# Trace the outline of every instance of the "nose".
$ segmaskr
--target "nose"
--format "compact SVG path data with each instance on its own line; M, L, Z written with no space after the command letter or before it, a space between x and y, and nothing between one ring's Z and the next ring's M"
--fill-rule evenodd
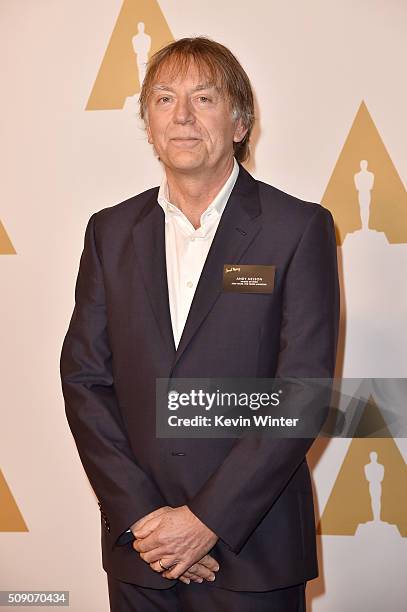
M193 122L195 118L194 117L192 105L187 97L179 97L176 103L174 110L174 115L173 117L174 123L180 124L184 124Z

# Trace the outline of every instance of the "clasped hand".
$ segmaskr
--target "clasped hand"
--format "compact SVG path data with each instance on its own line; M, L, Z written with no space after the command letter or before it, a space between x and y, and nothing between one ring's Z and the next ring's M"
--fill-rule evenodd
M151 569L162 574L166 579L178 579L188 584L191 580L198 582L215 579L215 573L219 568L219 564L207 553L214 546L218 539L215 533L206 526L185 504L184 506L173 508L169 506L162 507L147 515L132 525L131 529L136 539L133 543L133 547L144 561L150 565ZM164 570L163 566L170 569Z

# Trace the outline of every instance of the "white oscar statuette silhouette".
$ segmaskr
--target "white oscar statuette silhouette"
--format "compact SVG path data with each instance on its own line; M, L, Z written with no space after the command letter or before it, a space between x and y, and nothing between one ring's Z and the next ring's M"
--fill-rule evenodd
M364 466L364 471L365 477L369 485L370 502L373 515L373 520L359 524L355 535L365 534L368 530L372 535L380 530L389 533L400 535L396 526L381 520L381 508L382 486L385 470L384 466L377 461L378 457L378 453L374 451L369 453L370 462Z
M374 173L368 170L368 160L360 160L360 171L353 175L353 180L358 196L362 228L346 236L345 240L347 243L354 242L361 243L361 242L380 245L387 245L388 243L384 233L376 230L369 229L370 208L375 181L375 177Z
M134 52L135 52L139 77L140 89L144 80L146 71L146 67L148 60L148 56L151 46L151 37L145 33L145 26L144 22L139 22L137 28L138 26L138 33L133 37L132 42Z
M369 230L368 225L370 212L371 194L374 184L374 174L367 170L368 164L367 160L360 160L360 171L354 175L354 181L356 189L358 192L358 197L360 209L362 225L362 231Z
M140 90L145 77L148 57L151 47L151 36L145 32L145 26L144 22L138 22L137 27L137 34L132 39L132 44L136 59L136 61ZM123 109L128 110L137 111L137 105L139 97L139 93L137 93L132 96L127 96Z
M366 479L369 483L369 490L373 515L373 521L380 521L382 483L384 476L384 466L377 462L377 452L371 452L369 456L371 460L370 463L364 466L364 470Z

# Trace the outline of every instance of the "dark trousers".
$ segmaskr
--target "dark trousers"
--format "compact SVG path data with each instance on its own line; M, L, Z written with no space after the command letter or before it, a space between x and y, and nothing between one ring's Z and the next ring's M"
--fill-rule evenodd
M172 588L162 590L158 589L145 588L137 585L120 581L108 574L108 582L110 606L111 612L306 612L305 591L306 583L275 590L263 592L241 591L232 591L218 588L208 582L186 584L179 582Z

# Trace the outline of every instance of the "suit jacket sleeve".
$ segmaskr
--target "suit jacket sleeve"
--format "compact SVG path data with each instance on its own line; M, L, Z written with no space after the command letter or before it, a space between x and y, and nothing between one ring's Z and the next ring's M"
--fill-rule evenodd
M284 288L279 357L275 377L333 378L335 365L339 315L339 288L337 267L335 234L332 216L328 210L320 205L308 222L288 267ZM189 508L235 552L239 552L251 534L271 507L305 457L306 453L313 442L313 438L275 438L248 435L237 440L226 459L195 496L188 504Z
M112 548L119 536L134 522L165 503L156 487L137 464L128 440L115 392L112 370L112 355L109 347L104 285L102 267L97 252L95 238L95 212L87 224L83 249L75 289L75 305L67 333L63 343L60 364L60 369L66 414L83 466L98 499Z

